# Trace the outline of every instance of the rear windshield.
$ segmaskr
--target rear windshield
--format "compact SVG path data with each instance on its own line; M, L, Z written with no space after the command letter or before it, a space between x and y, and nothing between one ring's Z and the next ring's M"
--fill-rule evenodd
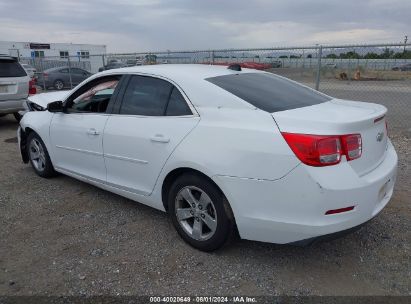
M27 75L24 69L17 61L8 59L0 59L0 77L22 77Z
M331 100L331 98L315 91L273 74L265 73L246 73L242 74L236 74L213 77L205 79L262 110L272 113L274 112L287 110L314 105Z

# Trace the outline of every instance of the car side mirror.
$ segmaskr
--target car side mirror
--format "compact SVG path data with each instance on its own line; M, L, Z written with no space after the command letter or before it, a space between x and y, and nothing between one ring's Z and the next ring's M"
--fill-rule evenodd
M47 110L50 112L54 112L52 113L58 112L62 112L64 111L63 102L61 101L56 101L52 102L47 105Z

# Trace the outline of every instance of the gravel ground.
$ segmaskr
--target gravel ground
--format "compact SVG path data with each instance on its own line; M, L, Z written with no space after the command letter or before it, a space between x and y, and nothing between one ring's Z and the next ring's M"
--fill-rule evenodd
M311 295L411 295L411 264L410 177L410 140L402 135L390 134L400 156L399 173L395 193L389 205L372 221L358 231L340 239L303 248L238 240L222 250L212 253L203 253L188 246L179 238L166 214L65 176L45 180L36 176L30 166L23 164L17 151L15 135L17 125L10 116L0 118L0 220L2 227L0 233L0 295L142 295Z

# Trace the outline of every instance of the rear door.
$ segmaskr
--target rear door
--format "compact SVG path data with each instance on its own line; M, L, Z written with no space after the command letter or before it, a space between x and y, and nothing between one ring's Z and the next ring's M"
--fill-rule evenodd
M198 115L194 113L186 99L178 88L166 80L152 77L134 75L130 77L116 114L111 115L108 119L104 134L104 155L107 172L107 183L133 193L147 195L151 193L162 168L170 155L176 147L183 139L196 125L199 121Z
M17 60L13 58L5 57L7 58L0 58L0 101L4 101L17 100L27 98L28 94L29 86L29 81L30 79L23 67L19 64Z

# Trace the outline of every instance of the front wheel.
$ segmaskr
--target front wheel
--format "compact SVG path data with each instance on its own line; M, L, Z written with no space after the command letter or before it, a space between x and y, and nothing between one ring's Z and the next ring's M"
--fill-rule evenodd
M37 175L47 178L56 175L56 173L51 162L48 152L44 143L41 139L36 133L32 132L29 135L27 139L27 146L29 158L31 164L33 168Z
M178 178L173 184L170 189L168 197L168 203L170 215L174 226L181 237L192 246L203 251L213 251L223 246L230 238L234 230L234 219L230 208L223 194L214 183L201 176L194 174L187 174Z

